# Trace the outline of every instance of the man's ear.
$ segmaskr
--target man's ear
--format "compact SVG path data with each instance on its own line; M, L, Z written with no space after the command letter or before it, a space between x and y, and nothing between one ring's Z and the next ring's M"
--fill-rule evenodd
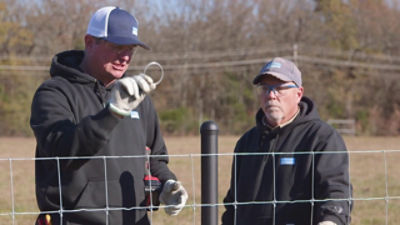
M84 38L85 48L91 48L95 43L96 45L96 38L93 37L93 36L86 34Z
M304 92L304 88L303 87L299 87L297 93L298 98L298 102L300 102L302 97L303 97Z

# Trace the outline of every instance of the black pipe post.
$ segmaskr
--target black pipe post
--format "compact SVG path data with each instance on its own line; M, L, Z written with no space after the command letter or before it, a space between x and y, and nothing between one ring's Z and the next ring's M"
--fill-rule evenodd
M216 123L212 121L207 121L202 124L200 129L201 137L201 154L202 152L201 161L201 201L202 205L201 210L201 225L217 225L218 223L218 176L218 127ZM203 204L216 204L213 206L203 206Z

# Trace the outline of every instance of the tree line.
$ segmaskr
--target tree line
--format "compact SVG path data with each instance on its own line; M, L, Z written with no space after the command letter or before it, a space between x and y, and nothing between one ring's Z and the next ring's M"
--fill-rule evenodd
M222 134L240 134L254 125L254 116L259 107L251 81L266 61L276 56L283 56L296 62L302 72L305 94L316 101L322 119L355 119L357 134L368 135L400 135L400 89L399 75L400 47L400 13L398 1L378 0L296 0L231 0L101 1L79 0L62 1L52 0L29 1L23 0L0 0L0 135L32 135L29 126L30 106L33 94L40 83L49 78L48 69L52 56L61 51L72 49L83 49L83 38L90 15L98 8L107 5L117 5L133 13L139 21L139 38L152 47L152 51L138 50L128 72L132 74L142 72L145 65L153 60L161 63L165 70L165 78L152 96L159 114L163 132L170 135L197 134L201 122L211 119L217 122ZM149 71L157 76L158 71Z

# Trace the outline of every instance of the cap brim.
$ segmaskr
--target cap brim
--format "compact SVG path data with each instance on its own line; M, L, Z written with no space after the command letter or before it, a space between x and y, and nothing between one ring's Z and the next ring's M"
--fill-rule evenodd
M293 81L286 76L282 74L270 71L269 72L260 74L255 77L253 81L253 84L257 84L261 81L263 77L268 76L272 76L280 80L285 81Z
M121 38L115 37L113 38L104 38L108 41L118 45L136 45L140 46L145 49L148 50L152 49L149 46L142 42L136 39L131 38Z

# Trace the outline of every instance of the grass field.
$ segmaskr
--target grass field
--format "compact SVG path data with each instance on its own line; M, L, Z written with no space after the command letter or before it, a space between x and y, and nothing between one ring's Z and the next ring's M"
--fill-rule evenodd
M400 137L350 137L344 137L350 153L350 172L354 190L355 204L352 214L352 224L367 225L394 224L400 224L400 163L400 151L382 151L386 150L400 150ZM18 224L23 225L32 224L36 216L30 214L38 212L36 205L34 185L34 156L35 142L34 138L12 138L0 137L0 144L0 192L0 224ZM170 167L182 182L189 193L189 204L201 204L201 176L200 172L201 168L199 155L200 151L200 137L166 137L165 140L171 156L170 161ZM151 213L153 224L200 224L201 207L186 207L178 216L172 217L167 216L162 210ZM219 200L221 204L229 184L232 156L219 156ZM238 137L219 137L219 153L232 153L233 149ZM13 218L9 214L13 210L19 214ZM223 214L224 208L219 207L219 214Z

